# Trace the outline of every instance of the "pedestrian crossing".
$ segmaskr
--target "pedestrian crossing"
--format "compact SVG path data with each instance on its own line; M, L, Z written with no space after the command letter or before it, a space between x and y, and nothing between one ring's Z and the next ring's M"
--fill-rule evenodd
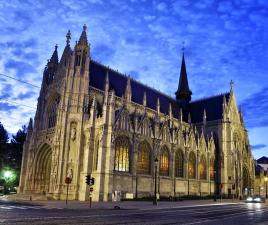
M20 210L46 210L61 209L63 209L58 207L42 206L36 206L20 205L0 205L0 210L15 210L13 209Z

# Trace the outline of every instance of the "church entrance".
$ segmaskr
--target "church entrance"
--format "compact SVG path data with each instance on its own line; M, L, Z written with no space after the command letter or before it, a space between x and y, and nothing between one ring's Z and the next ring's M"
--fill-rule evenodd
M49 192L50 180L51 168L52 156L52 152L51 148L48 144L44 144L39 150L39 151L35 160L35 176L34 181L35 189L37 193L46 194Z
M251 185L249 172L247 168L248 167L243 167L243 193L246 197L247 196L251 194Z

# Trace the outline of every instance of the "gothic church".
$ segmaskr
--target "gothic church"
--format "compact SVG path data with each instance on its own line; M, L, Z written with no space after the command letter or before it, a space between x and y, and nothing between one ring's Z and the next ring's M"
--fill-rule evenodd
M27 194L42 194L54 199L66 199L67 190L66 177L72 178L72 182L69 186L69 198L84 201L89 199L89 189L85 181L85 176L89 174L95 178L93 197L93 201L111 201L119 196L121 199L150 197L154 196L155 184L160 198L192 195L205 196L215 194L242 196L250 193L254 185L254 163L248 138L241 113L238 109L232 84L229 92L199 100L191 101L192 93L188 84L185 59L183 53L178 88L173 98L93 60L90 56L90 46L87 39L86 26L84 26L79 40L72 49L70 45L71 33L67 33L66 46L59 62L58 58L57 47L44 70L43 79L34 120L30 119L27 136L24 146L19 192Z

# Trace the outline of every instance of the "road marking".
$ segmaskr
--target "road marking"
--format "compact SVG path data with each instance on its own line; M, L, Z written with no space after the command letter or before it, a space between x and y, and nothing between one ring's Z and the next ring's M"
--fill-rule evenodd
M56 209L60 209L62 210L63 208L52 207L46 206L28 206L22 205L24 206L17 205L19 206L13 205L0 205L0 209L11 210L17 209L20 210L26 210L30 209L39 210L43 209L48 210Z
M229 213L227 218L225 215L213 216L211 216L207 218L203 219L201 219L201 222L199 217L199 221L192 222L188 223L184 223L181 225L191 225L198 224L202 223L201 224L205 222L210 222L216 220L220 218L224 219L228 219L239 216L240 215L251 213L252 213L254 212L250 212L246 211L247 212L241 212L230 214ZM254 214L257 213L268 212L268 209L264 209L260 211L255 211Z

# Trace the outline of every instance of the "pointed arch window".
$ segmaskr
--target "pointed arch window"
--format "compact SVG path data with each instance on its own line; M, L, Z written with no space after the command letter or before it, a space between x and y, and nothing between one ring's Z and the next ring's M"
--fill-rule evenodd
M128 138L124 137L120 137L115 140L115 155L114 170L119 171L125 172L129 172L129 156L130 144Z
M210 159L209 172L210 176L210 180L215 180L215 171L216 173L215 168L215 162L214 158L212 158Z
M206 170L206 159L204 155L202 155L200 159L199 166L199 178L204 180L207 179Z
M169 174L169 152L167 148L168 147L163 147L161 151L160 157L159 174L163 176L168 176Z
M137 172L141 174L149 174L150 172L150 146L146 141L139 143L138 155Z
M188 168L188 178L191 179L195 179L196 177L196 158L194 153L192 151L189 155Z
M184 177L184 156L182 150L178 150L176 153L175 158L175 173L176 177Z

